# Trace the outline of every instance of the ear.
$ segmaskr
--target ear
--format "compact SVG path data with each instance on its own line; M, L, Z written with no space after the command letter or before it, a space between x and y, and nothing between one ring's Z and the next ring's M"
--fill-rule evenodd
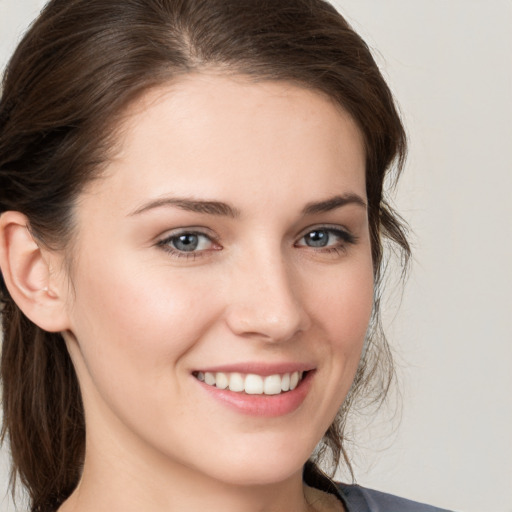
M46 331L55 332L63 331L68 328L68 320L66 312L66 303L68 288L62 272L62 257L49 250L41 248L31 234L27 217L19 212L8 211L0 214L0 268L7 288L12 298L27 317L34 323Z

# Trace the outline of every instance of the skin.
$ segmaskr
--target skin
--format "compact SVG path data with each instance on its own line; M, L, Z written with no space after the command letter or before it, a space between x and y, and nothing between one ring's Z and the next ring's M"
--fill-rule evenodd
M77 202L71 268L67 270L54 253L44 260L62 271L52 273L48 293L60 298L64 336L80 382L86 414L87 448L82 481L60 512L146 511L275 512L279 511L342 510L336 499L302 485L301 468L332 421L350 387L357 368L372 307L374 284L366 206L354 202L326 211L302 213L307 204L350 195L366 201L364 148L360 132L349 115L321 94L281 82L250 82L247 78L205 74L194 74L146 94L132 106L120 132L120 150L108 165L104 177L88 186ZM294 412L270 418L240 413L213 399L191 373L205 367L249 362L269 364L285 362L306 363L315 369L307 397ZM175 197L224 202L237 212L236 216L189 211L169 204L146 208L152 201ZM176 240L168 237L189 231L202 232L200 249L191 255L168 250ZM305 235L321 228L329 243L324 247L311 247ZM350 233L351 243L338 236L332 229Z

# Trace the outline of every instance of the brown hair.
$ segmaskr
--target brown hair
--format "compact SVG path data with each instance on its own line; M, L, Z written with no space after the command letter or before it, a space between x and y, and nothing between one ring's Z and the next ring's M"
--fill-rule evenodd
M115 129L125 108L140 94L181 74L212 66L260 80L288 81L329 95L351 114L360 127L365 143L369 218L375 276L379 284L383 255L383 237L397 244L407 257L409 249L401 220L388 205L382 195L384 179L395 162L397 171L402 167L406 149L405 134L391 94L365 43L329 3L320 0L113 0L51 0L25 36L6 69L0 106L0 213L11 209L26 214L33 234L48 247L64 247L73 236L73 204L86 183L99 175L115 142ZM17 475L28 490L32 512L55 511L79 482L84 455L85 425L78 383L61 335L43 331L23 315L2 283L3 346L1 368L4 419L3 434L9 439L13 462L13 482ZM336 420L324 437L324 446L331 451L335 466L342 455L350 468L343 441L347 415L352 404L368 397L378 401L386 394L392 375L391 355L379 323L379 299L377 294L365 352L353 385ZM305 479L313 482L317 467L312 461L306 466Z

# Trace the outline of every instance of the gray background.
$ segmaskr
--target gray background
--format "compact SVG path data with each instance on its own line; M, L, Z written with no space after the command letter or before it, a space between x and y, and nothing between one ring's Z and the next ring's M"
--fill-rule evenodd
M508 0L341 0L333 2L371 46L399 101L411 141L409 161L394 201L414 230L415 255L413 269L403 298L398 292L389 296L386 322L397 357L403 408L400 424L396 415L390 419L392 409L384 409L372 425L361 424L358 449L353 452L358 483L464 512L512 512L512 302L510 297L512 250L512 1ZM20 35L45 1L39 0L0 0L0 68L3 68ZM4 448L0 460L0 510L8 512L15 510L4 496L8 478L8 459Z

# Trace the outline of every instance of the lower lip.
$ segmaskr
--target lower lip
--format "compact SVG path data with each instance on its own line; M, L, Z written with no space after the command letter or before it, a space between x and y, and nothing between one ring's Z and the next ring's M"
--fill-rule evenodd
M238 392L234 392L227 389L219 389L213 386L208 385L196 379L197 383L212 397L232 409L240 413L253 416L268 417L277 417L292 413L299 408L304 401L311 387L315 371L309 371L303 378L294 390L282 393L278 395L252 395Z

